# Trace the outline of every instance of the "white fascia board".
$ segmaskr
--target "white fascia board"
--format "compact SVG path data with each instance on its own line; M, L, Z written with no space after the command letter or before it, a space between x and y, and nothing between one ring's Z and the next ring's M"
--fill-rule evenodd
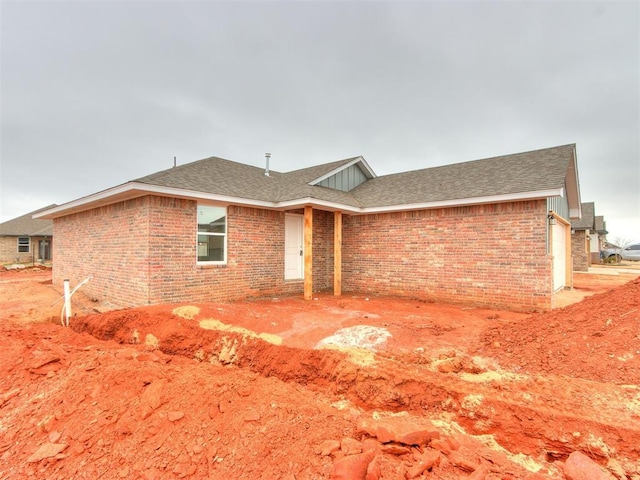
M356 164L361 163L364 169L370 178L376 178L377 176L362 156L359 156L351 161L337 168L336 168L322 176L315 179L307 184L313 186L320 183L324 180L334 175L339 172L348 168Z
M275 202L256 200L223 195L211 194L189 190L132 182L131 182L39 212L33 218L54 218L59 216L89 209L150 194L226 204L242 205L272 209L283 210L303 207L309 205L326 209L332 211L340 211L351 214L366 214L413 210L444 208L478 204L501 203L544 198L563 195L563 188L557 189L501 195L449 200L411 204L361 208L350 205L307 197L280 202Z
M274 202L247 199L230 196L211 194L189 190L147 184L135 182L129 182L58 206L38 213L32 218L54 218L59 216L89 209L150 194L197 200L205 200L219 203L258 206L269 208L275 208Z
M334 211L341 211L346 213L357 214L362 213L361 208L345 204L321 200L310 197L301 198L274 203L274 208L281 210L287 210L297 208L301 208L305 206L322 207L327 210Z
M447 200L403 205L396 205L377 207L367 207L359 209L359 212L363 214L413 210L418 210L455 207L473 205L484 204L503 203L526 200L541 199L556 196L562 196L563 188L548 190L489 196L471 198Z

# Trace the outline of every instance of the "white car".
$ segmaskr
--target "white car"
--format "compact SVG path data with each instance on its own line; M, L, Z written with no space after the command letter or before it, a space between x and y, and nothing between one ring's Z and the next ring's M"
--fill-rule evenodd
M640 243L629 245L623 248L613 248L605 250L603 255L605 259L613 260L617 262L621 260L631 260L640 261Z

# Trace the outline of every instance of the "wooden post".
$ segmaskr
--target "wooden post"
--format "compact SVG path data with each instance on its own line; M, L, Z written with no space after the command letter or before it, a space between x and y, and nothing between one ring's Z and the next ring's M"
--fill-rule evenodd
M334 296L341 296L342 280L342 274L341 270L342 256L342 212L336 211L334 214Z
M313 257L312 244L313 246L313 208L310 206L305 206L304 211L304 300L311 300L313 292L313 281L312 277L313 263L312 261Z

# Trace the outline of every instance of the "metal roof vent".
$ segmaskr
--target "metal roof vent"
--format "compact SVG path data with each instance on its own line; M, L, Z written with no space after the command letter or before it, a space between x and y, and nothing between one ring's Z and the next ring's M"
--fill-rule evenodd
M269 163L271 155L270 153L265 153L266 162L265 175L265 176L269 176Z

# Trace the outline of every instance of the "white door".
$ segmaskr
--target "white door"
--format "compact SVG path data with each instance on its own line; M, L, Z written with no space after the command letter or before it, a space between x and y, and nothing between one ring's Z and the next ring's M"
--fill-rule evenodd
M303 237L304 227L304 223L303 216L299 215L293 215L285 214L285 269L284 276L285 280L299 279L303 279L304 275Z
M565 285L566 275L566 235L567 227L558 221L555 225L552 225L552 244L553 266L553 284L554 290L562 289Z

